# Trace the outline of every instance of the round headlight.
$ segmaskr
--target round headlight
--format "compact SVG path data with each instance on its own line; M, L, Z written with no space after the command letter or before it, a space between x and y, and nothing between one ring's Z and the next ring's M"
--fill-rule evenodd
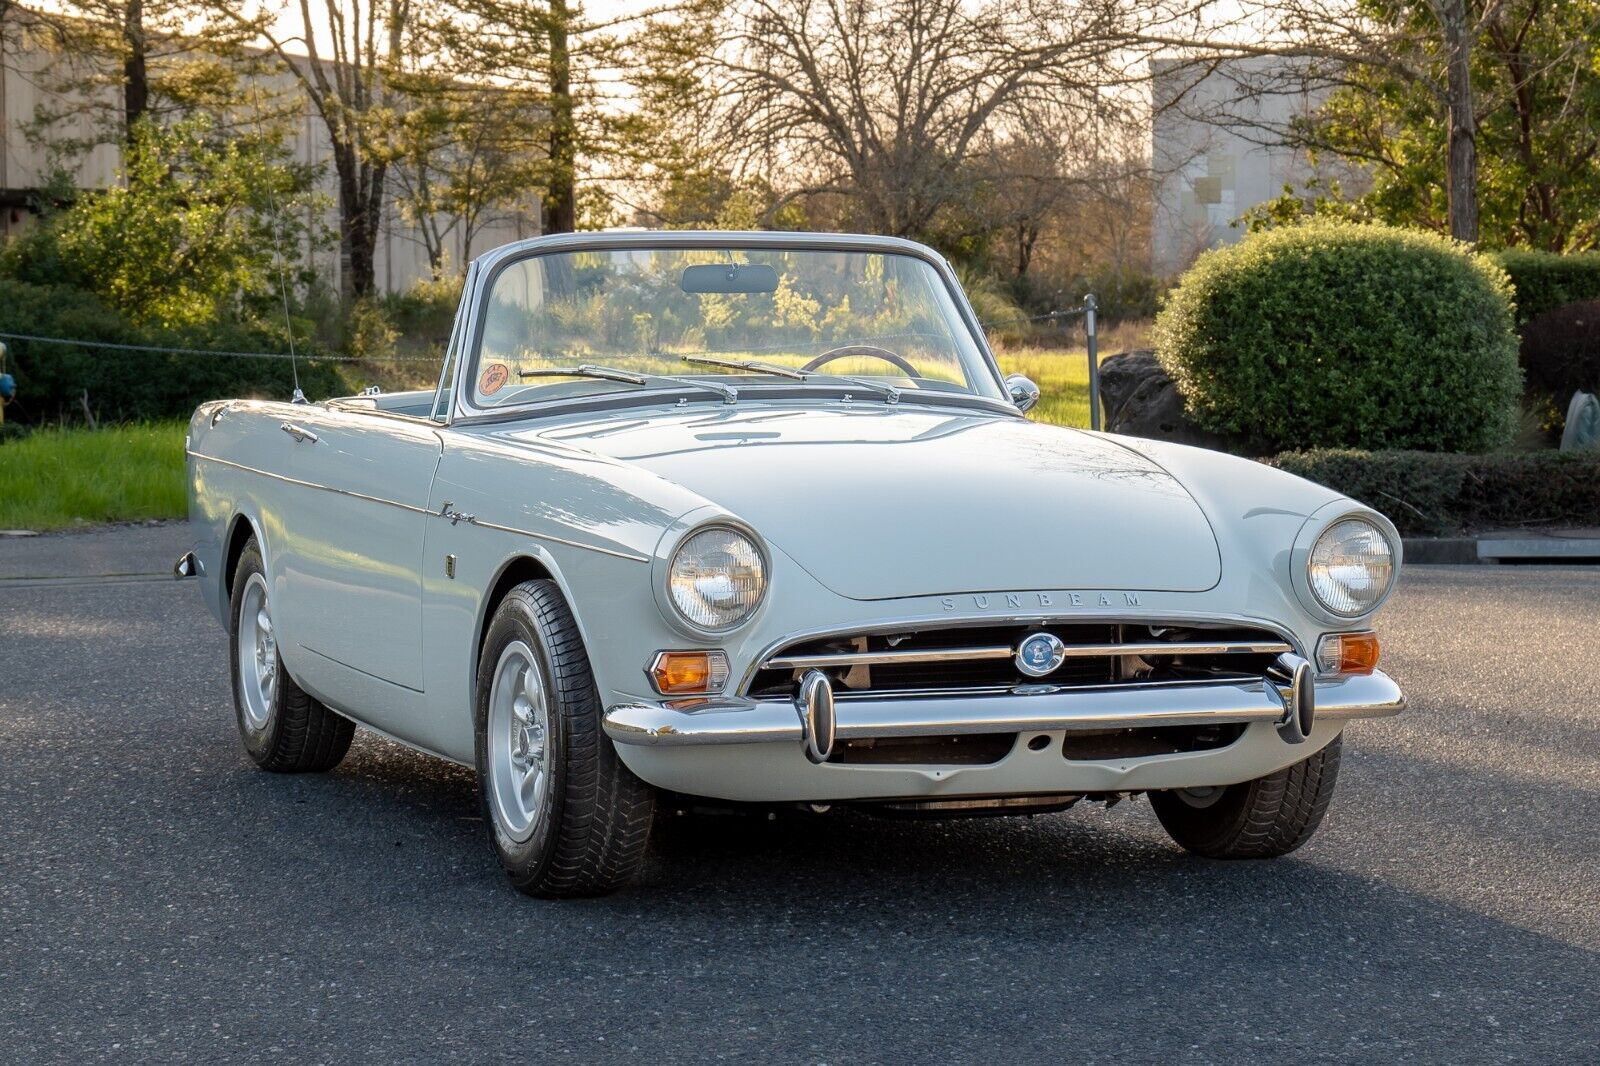
M1375 525L1361 518L1347 518L1334 523L1319 536L1312 548L1307 563L1308 583L1318 602L1331 613L1345 617L1357 617L1373 609L1388 591L1394 572L1393 552L1388 540Z
M755 610L764 594L766 581L763 556L749 537L731 528L718 526L700 530L684 540L672 557L669 579L669 591L674 607L689 623L702 629L719 630L737 625Z

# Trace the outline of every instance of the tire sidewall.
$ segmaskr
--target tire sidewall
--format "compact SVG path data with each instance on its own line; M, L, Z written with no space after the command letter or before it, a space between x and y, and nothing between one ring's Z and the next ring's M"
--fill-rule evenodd
M518 882L537 880L554 855L568 779L569 694L553 668L544 631L524 598L512 595L502 601L484 641L478 669L475 696L475 756L481 808L490 830L490 842L502 866ZM518 640L527 645L533 652L548 698L546 737L548 756L545 800L531 835L519 842L503 826L493 799L488 744L489 701L497 666L504 649Z
M277 654L277 676L279 681L274 690L265 725L259 731L251 726L245 708L240 670L239 641L240 617L246 588L252 575L260 575L268 586L268 603L271 604L271 588L257 543L253 538L242 551L235 573L230 597L229 630L230 670L237 728L248 754L258 763L265 763L276 749L278 736L283 726L282 706L287 676L281 653Z

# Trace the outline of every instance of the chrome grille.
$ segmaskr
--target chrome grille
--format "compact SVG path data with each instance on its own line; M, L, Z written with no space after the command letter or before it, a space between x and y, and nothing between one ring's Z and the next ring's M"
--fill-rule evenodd
M829 675L839 700L888 693L910 695L1007 691L1020 686L1079 686L1180 681L1231 680L1261 677L1278 654L1294 649L1278 635L1262 629L1222 624L1138 622L980 625L853 634L803 639L780 649L762 662L745 691L755 697L790 696L802 671L819 668ZM1015 653L1022 640L1041 631L1051 633L1064 644L1064 659L1059 667L1043 677L1026 676L1015 666Z

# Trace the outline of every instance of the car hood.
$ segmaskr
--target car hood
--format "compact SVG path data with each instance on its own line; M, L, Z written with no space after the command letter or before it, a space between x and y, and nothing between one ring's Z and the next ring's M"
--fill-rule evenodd
M623 415L506 436L541 439L639 465L706 498L744 520L836 594L862 599L1043 589L1205 591L1220 580L1220 552L1205 514L1181 485L1156 463L1104 437L1008 417L866 404L857 407L700 410L646 419Z

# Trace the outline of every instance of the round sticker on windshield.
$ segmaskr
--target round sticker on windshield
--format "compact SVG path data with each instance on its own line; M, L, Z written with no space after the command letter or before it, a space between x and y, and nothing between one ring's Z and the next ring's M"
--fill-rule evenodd
M504 364L492 363L485 367L480 378L479 389L480 393L487 396L497 393L507 381L509 376L508 368Z

